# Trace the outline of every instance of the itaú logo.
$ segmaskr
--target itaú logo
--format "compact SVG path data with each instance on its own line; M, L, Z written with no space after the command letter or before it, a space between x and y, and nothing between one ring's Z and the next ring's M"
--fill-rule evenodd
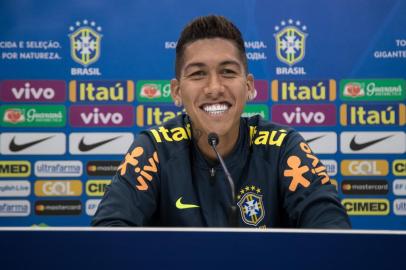
M35 195L38 196L80 196L82 193L82 185L81 181L77 180L63 180L57 181L59 180L52 181L40 180L35 182Z

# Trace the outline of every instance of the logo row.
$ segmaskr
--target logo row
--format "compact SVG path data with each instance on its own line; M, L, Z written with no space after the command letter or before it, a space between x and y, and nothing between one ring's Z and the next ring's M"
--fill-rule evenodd
M36 215L43 216L49 216L56 215L54 216L69 215L81 215L83 206L81 200L40 200L35 202L34 207L34 211ZM0 217L23 217L31 215L31 205L30 201L26 200L0 200ZM86 214L90 216L94 215L100 202L100 199L90 199L86 201Z
M36 177L80 177L83 173L82 162L74 160L63 161L53 160L41 160L35 162L34 169L34 173ZM355 160L345 160L341 161L340 171L343 176L387 176L389 173L389 163L387 160L361 159ZM2 160L0 163L0 177L4 178L7 177L29 177L31 174L31 163L28 161L6 161ZM120 161L112 160L89 161L86 165L86 171L88 176L113 176L117 171ZM396 176L406 176L406 159L399 159L392 162L392 173ZM320 162L322 162L330 176L335 176L338 172L338 166L336 160L325 159Z
M34 167L35 168L34 173L36 177L80 177L83 173L83 166L81 161L75 160L62 161L62 160L41 160L35 162ZM0 177L27 177L31 175L31 163L28 161L0 161L0 170L1 174ZM113 160L98 160L96 161L88 161L86 165L86 172L88 176L113 176L116 172L121 161Z
M135 84L130 80L75 80L69 82L69 101L74 102L132 102L136 99L140 102L173 102L170 93L170 80L140 80ZM254 101L269 101L269 91L273 101L332 101L336 99L337 86L335 80L272 80L270 92L267 80L255 80L255 87L258 94ZM66 102L66 83L62 80L3 80L0 85L0 100L7 102ZM342 79L340 83L340 99L347 101L403 101L406 96L406 82L402 79Z
M74 197L81 196L83 192L82 181L78 180L36 180L34 186L34 194L38 197ZM31 193L31 182L24 180L0 180L0 197L28 197ZM86 196L103 196L107 185L111 184L111 180L88 180L86 183Z
M44 154L53 155L62 155L66 153L67 136L63 133L30 133L4 133L0 134L0 153L6 155L40 155ZM390 131L384 132L363 132L342 132L340 135L340 152L348 154L356 154L360 153L369 154L385 154L389 153L398 154L403 154L406 150L406 134L403 132ZM69 153L73 155L114 154L123 155L129 148L133 141L134 137L133 133L129 133L125 132L121 133L104 133L90 132L88 133L73 133L69 134ZM324 154L333 154L337 152L337 134L334 132L300 132L315 153ZM162 127L153 134L170 143L175 143L180 140L178 139L179 128L169 129ZM253 144L258 145L267 144L268 140L265 133L253 138ZM160 133L165 134L161 138Z
M69 107L69 122L72 127L133 127L135 118L137 126L142 127L160 125L182 113L181 109L175 106L169 105L152 106L148 105L138 105L135 109L130 105L102 105L98 106L84 105L74 105ZM268 120L270 114L273 122L293 126L336 126L336 106L332 104L276 104L271 106L271 115L266 104L250 104L245 106L243 116L261 115L264 119ZM403 126L406 122L406 105L387 103L385 104L341 104L340 109L340 123L344 126ZM7 127L64 127L66 123L66 107L62 105L2 105L0 109L0 125Z
M342 202L349 215L364 216L382 216L389 215L390 211L390 203L388 199L368 198L370 199L352 198L347 198L342 200ZM55 215L80 215L82 212L82 202L79 200L40 200L35 202L34 207L34 211L36 215L46 216ZM29 216L31 213L31 203L27 200L0 200L0 217L20 217ZM396 215L406 216L406 199L395 199L393 202L393 213ZM100 202L100 199L91 199L86 201L86 214L90 216L94 215Z

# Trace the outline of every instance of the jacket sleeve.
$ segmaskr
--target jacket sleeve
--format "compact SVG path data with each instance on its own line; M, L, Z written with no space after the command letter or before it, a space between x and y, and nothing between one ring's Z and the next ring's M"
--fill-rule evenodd
M157 199L159 198L158 193L160 183L159 174L159 158L153 144L147 135L140 133L136 138L118 169L110 184L106 189L105 193L91 222L92 226L140 226L149 225L158 205Z
M340 228L347 229L351 228L350 222L347 214L338 197L337 192L328 175L326 169L298 132L294 131L288 135L285 146L282 150L279 168L281 193L283 197L283 207L287 214L289 225L293 227L306 228Z

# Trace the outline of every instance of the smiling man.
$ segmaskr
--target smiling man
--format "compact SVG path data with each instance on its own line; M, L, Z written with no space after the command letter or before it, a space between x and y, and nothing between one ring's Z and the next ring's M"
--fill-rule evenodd
M299 134L291 128L265 121L259 116L248 118L240 117L246 102L255 97L254 78L248 71L243 39L240 32L230 21L220 16L204 16L196 19L185 27L177 44L176 53L176 79L171 80L171 94L176 105L184 107L186 113L171 120L164 125L139 133L107 190L91 223L97 226L161 226L226 227L230 226L255 227L351 228L349 219L337 196L335 188L330 182L326 169ZM218 135L217 149L228 171L218 163L217 155L208 141L209 133Z

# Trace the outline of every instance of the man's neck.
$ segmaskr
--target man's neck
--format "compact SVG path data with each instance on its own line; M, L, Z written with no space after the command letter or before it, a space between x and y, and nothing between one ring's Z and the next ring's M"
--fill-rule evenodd
M220 155L224 158L228 156L232 151L234 147L237 142L239 134L239 128L237 128L237 129L227 136L219 136L219 143L216 147L216 148ZM210 160L217 160L217 157L212 147L209 145L208 140L208 134L202 133L202 135L198 137L197 141L197 145L204 156Z

